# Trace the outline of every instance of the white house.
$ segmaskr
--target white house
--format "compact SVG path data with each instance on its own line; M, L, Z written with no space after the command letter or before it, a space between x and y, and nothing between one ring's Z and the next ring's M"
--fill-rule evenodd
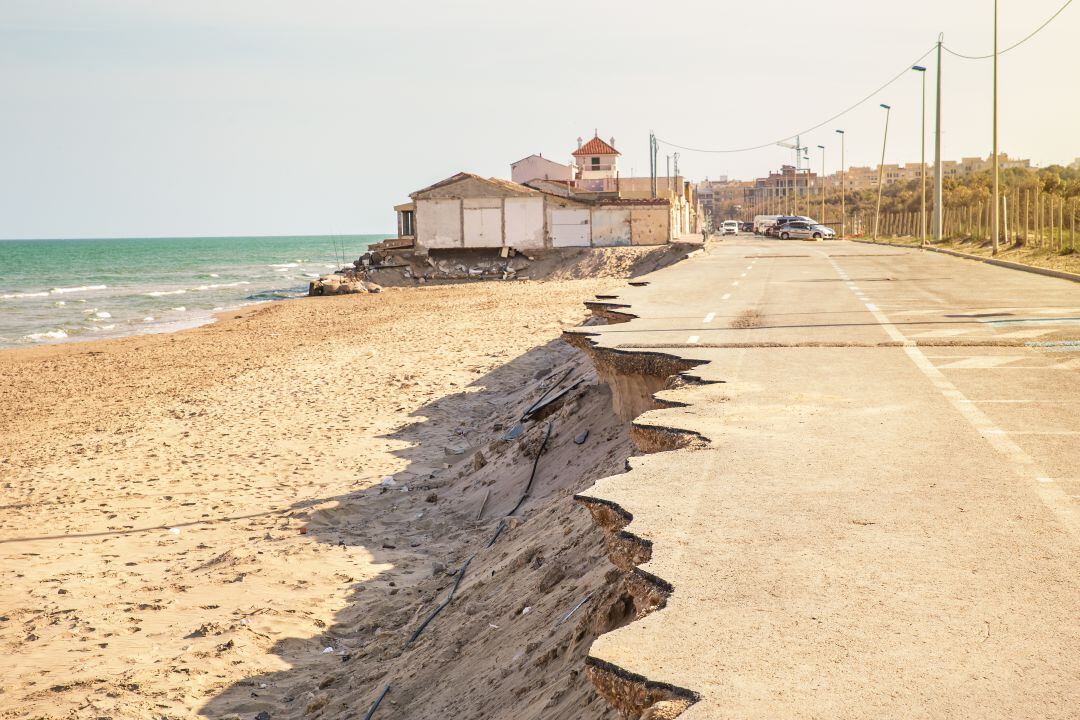
M618 175L617 157L621 154L614 148L614 137L610 144L595 136L583 145L580 137L578 141L578 147L572 154L575 161L578 179L585 180L600 180L614 178Z
M534 154L510 164L511 166L511 180L516 183L525 183L532 180L569 181L573 179L573 170L571 166L555 162L543 157L539 154Z

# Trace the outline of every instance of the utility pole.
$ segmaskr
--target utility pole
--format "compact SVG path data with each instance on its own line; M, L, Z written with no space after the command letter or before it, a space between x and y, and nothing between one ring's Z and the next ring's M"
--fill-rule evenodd
M652 166L652 131L649 131L649 189L652 193L653 198L656 198L657 194L657 168Z
M666 155L666 176L665 189L670 195L671 185L671 155Z
M841 232L841 237L846 239L846 176L845 153L845 131L839 129L835 131L841 138Z
M920 200L921 204L920 217L920 246L926 246L926 162L925 151L926 115L926 67L915 65L912 69L920 73L922 82L922 104L921 145L921 186Z
M649 151L651 186L651 194L652 198L657 198L658 152L658 143L654 133L650 131L650 146Z
M992 253L997 256L999 249L999 240L1000 206L998 140L998 0L994 0L993 80L993 201L994 205L993 214L993 231Z
M879 164L877 201L875 215L873 240L877 242L879 234L879 226L883 181L883 168L887 139L887 134L891 110L891 106L886 104L881 104L880 107L886 110L886 115L885 128L883 138L883 146L881 160Z
M821 200L821 215L819 219L819 223L824 224L825 218L825 148L824 144L816 146L821 150L822 160L822 171L819 180Z
M943 177L941 152L942 88L942 56L943 34L939 34L939 39L937 45L937 66L935 140L935 181L933 218L934 232L934 240L939 243L943 238Z

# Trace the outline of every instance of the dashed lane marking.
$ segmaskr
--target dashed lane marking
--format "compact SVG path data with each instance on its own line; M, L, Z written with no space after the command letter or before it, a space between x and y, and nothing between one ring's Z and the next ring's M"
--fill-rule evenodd
M866 303L867 307L890 338L902 344L904 351L915 365L977 432L1010 464L1012 469L1018 476L1035 482L1034 486L1041 500L1055 513L1066 528L1076 536L1080 536L1080 514L1070 495L1062 490L1058 483L1044 483L1041 479L1049 477L1029 454L999 428L992 419L974 404L930 361L913 341L907 337L873 303ZM851 279L836 261L824 253L819 253L827 259L841 278L845 280Z
M697 344L700 340L699 336L693 335L695 336L690 336L688 339L688 344Z
M727 300L731 297L731 293L727 293L723 295L721 299L723 300Z
M703 322L703 323L707 324L712 322L715 318L715 313L711 312L704 317Z

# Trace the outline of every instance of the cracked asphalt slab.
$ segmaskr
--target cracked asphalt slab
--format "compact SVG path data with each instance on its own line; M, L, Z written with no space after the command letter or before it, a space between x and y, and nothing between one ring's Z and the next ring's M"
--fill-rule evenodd
M633 458L630 472L604 479L581 494L619 506L634 518L624 530L650 542L653 556L640 568L674 587L665 608L596 640L591 656L631 673L698 694L683 718L953 717L1068 718L1080 703L1080 284L932 253L835 241L820 243L765 241L742 236L710 247L706 253L648 276L648 285L628 288L612 300L636 318L627 323L578 329L599 347L667 354L700 364L686 374L705 380L658 394L682 406L649 411L635 422L701 434L706 446Z

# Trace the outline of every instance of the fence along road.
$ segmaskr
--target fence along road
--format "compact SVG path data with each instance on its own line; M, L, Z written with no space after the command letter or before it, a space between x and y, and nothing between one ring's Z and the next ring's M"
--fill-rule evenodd
M675 588L664 609L597 639L592 656L653 681L693 690L701 697L682 718L940 717L1067 718L1080 706L1080 519L1080 284L935 254L845 242L806 243L739 238L651 276L648 286L629 288L618 297L639 320L585 329L601 347L662 351L704 363L691 373L718 384L687 386L661 395L689 406L651 411L637 421L699 432L709 447L636 458L632 472L602 480L582 494L618 504L635 518L625 530L652 542L652 559L641 567Z

